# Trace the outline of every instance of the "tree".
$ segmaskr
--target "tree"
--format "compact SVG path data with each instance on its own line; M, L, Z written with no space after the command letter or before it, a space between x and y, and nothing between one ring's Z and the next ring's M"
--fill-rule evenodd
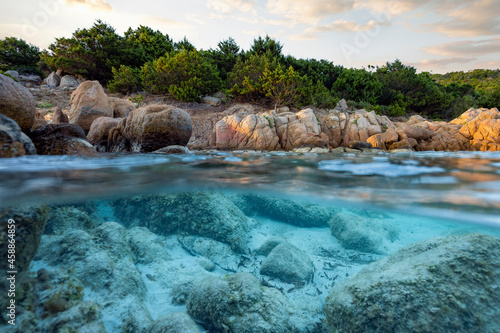
M11 69L23 72L34 72L38 73L40 72L37 65L40 59L40 51L38 47L28 43L21 39L18 39L14 37L7 37L0 41L0 70L7 70Z
M260 35L257 39L254 39L253 43L249 51L249 54L257 55L262 56L260 55L268 54L272 58L279 59L282 55L282 50L283 46L280 42L273 39L267 35L263 39Z
M122 65L117 69L114 67L112 68L113 78L108 84L108 88L112 93L116 92L120 92L124 94L129 94L129 93L138 91L142 88L141 71L140 69Z
M221 79L226 80L229 74L232 70L237 61L239 54L240 48L232 37L229 38L218 43L218 48L214 50L210 49L207 53L208 58L212 61L219 71Z
M127 54L125 64L129 66L138 68L148 61L152 61L174 50L174 45L172 40L168 34L164 34L158 30L156 31L148 27L142 25L134 30L130 27L124 34Z
M154 93L170 93L177 99L183 101L200 101L200 97L217 91L222 87L222 82L215 67L204 59L197 50L188 51L184 49L174 54L169 54L154 61L146 63L142 68L142 72L143 84L147 91Z
M174 43L174 49L179 52L183 50L190 51L196 50L196 49L192 43L188 41L188 40L185 35L184 37L181 41Z
M364 102L376 105L378 100L382 93L382 86L378 79L369 72L363 69L344 69L332 87L332 92L336 97L359 102Z
M79 74L91 80L98 80L105 84L112 76L112 67L118 68L123 62L124 39L116 33L114 28L98 19L91 29L76 30L73 34L71 38L57 38L55 43L51 44L49 47L50 52L43 54L45 61L52 70L62 69L64 71L71 74Z
M262 85L263 91L266 97L271 97L276 106L274 107L285 105L293 105L295 106L309 101L308 94L311 91L308 91L309 83L306 76L301 76L290 66L287 70L283 70L282 66L278 64L278 65L273 71L266 67L262 75L259 79Z

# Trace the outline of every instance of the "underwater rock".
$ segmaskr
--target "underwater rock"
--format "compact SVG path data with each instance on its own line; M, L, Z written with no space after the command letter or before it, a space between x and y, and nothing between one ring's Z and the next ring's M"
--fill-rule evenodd
M327 226L329 220L339 211L333 208L306 203L300 203L296 201L288 200L266 195L250 194L236 194L231 197L233 201L247 216L261 215L275 220L302 227L316 227Z
M91 231L91 235L94 242L99 248L105 250L108 254L116 259L126 258L132 260L132 253L129 245L128 238L128 234L127 230L123 226L118 223L114 222L107 222Z
M150 333L201 333L202 331L190 316L184 313L180 312L175 312L173 313L169 313L159 317L153 324L150 329Z
M111 297L120 298L131 295L143 300L146 293L146 287L140 273L132 261L131 251L126 240L126 235L121 231L122 226L115 223L106 223L94 230L92 236L82 230L70 230L62 236L45 236L38 252L36 258L54 266L63 265L67 267L74 267L75 276L87 286L97 291L104 291L109 293ZM107 243L116 241L116 244Z
M332 233L344 248L365 252L378 253L383 252L382 247L384 240L394 241L398 238L399 230L392 222L386 220L368 219L361 216L343 212L338 214L330 220L329 224Z
M313 272L313 263L307 254L291 244L285 242L276 246L262 263L260 273L266 275L277 278L285 282L295 282L307 280Z
M120 332L139 333L150 333L151 326L153 322L152 318L148 310L145 305L141 302L134 298L129 298L131 299L127 299L126 306L121 309L119 317L117 320L121 323Z
M172 259L165 249L162 240L155 234L143 227L135 227L128 230L128 241L132 254L133 259L135 263L148 264L155 262L168 261Z
M196 235L210 238L230 245L233 250L240 253L246 252L247 248L248 219L234 203L221 193L213 192L189 192L176 195L156 195L135 197L130 199L117 200L111 203L113 207L115 216L121 224L129 228L135 226L144 226L156 234L166 235L178 232L185 232L192 235Z
M267 256L275 247L282 243L286 242L285 238L281 236L272 236L265 240L265 241L255 252L256 254L261 255Z
M0 209L0 220L3 221L0 233L0 252L4 254L8 254L9 234L9 230L13 230L14 228L9 226L15 226L15 266L15 270L19 273L27 272L31 261L35 255L39 246L42 235L48 218L49 208L46 206L34 207L36 206L22 206L14 208L4 208ZM1 261L0 268L3 271L7 271L7 258ZM9 223L10 219L14 223Z
M88 213L77 208L73 206L52 206L50 210L49 217L43 234L61 234L65 233L69 229L82 229L88 231L94 229L97 225L95 219L91 218Z
M299 326L306 320L295 313L293 307L286 298L276 289L261 286L259 282L251 273L238 273L224 278L209 277L194 286L187 301L187 311L189 315L199 322L206 323L206 329L210 331L239 332L272 332L276 333L287 332L307 332Z
M230 246L226 244L208 238L192 236L186 236L188 237L179 238L179 242L182 244L183 248L187 250L192 254L198 256L202 256L210 260L221 268L227 271L235 271L239 262L239 257L235 255Z
M465 235L431 239L414 244L400 250L390 256L367 266L354 277L343 281L332 288L327 299L326 310L327 320L331 331L342 332L498 332L500 322L500 241L497 237L478 234Z

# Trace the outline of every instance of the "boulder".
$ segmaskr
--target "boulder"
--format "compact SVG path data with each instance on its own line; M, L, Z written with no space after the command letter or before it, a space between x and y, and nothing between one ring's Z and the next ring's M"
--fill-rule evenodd
M0 74L0 113L14 120L18 124L22 131L27 133L33 126L35 119L35 102L33 96L28 89L19 84L11 78L4 75Z
M497 107L489 110L485 109L474 110L467 111L468 114L463 117L470 119L466 124L461 127L460 132L463 136L470 140L472 150L489 151L498 151L498 147L500 146L500 113ZM475 114L476 116L472 118Z
M130 100L113 97L109 97L109 99L113 107L113 117L116 118L123 118L127 117L131 110L135 109L135 105Z
M361 150L368 149L372 149L373 147L371 143L359 141L351 141L348 148L353 149Z
M144 300L146 293L146 287L139 271L132 261L131 250L128 245L126 229L115 223L109 222L103 224L90 234L82 230L70 229L64 235L48 237L43 240L36 257L38 260L42 260L49 265L62 265L68 267L74 267L74 276L83 282L84 286L91 288L99 292L106 292L110 298L119 299L124 299L132 296L140 300ZM112 240L117 243L108 243Z
M18 72L14 70L8 70L4 72L7 75L11 76L11 77L18 81L20 80L20 77L19 72Z
M282 149L287 150L292 150L293 148L310 147L319 147L323 148L327 146L328 137L321 135L321 128L318 119L312 109L305 109L295 114L291 113L281 113L273 119L276 126L276 132L279 138L279 142Z
M307 332L309 328L312 332L312 320L297 313L284 295L276 289L261 286L258 280L251 273L238 273L224 278L209 277L194 285L190 293L186 306L188 314L197 321L203 323L208 332L271 332L277 333L292 332Z
M36 130L48 124L49 123L45 120L45 116L44 113L37 109L35 113L35 121L31 129L32 131L35 130Z
M496 332L500 325L500 241L498 237L479 234L465 235L431 239L411 245L398 251L390 256L368 265L352 278L346 279L332 288L326 302L326 315L330 331L345 332Z
M399 229L391 222L387 220L370 219L357 215L343 212L338 214L330 220L329 224L332 233L344 248L365 252L379 253L384 252L382 248L384 242L397 240L399 233Z
M167 146L176 145L186 146L192 134L192 125L190 116L186 111L169 105L150 105L142 108L132 110L129 114L127 118L122 119L119 126L110 133L110 148L113 151L151 152Z
M172 312L159 317L153 324L149 332L152 333L201 333L202 331L199 327L190 316L185 313L179 312Z
M164 248L164 244L160 237L143 227L134 227L128 231L128 241L131 251L134 263L139 264L149 264L155 262L162 262L171 260L170 256Z
M23 82L25 84L38 84L42 82L41 76L32 74L33 75L21 75L19 76L19 80Z
M275 220L302 227L318 227L327 226L329 221L338 211L332 208L304 202L299 202L266 195L254 194L236 194L231 197L234 203L248 216L264 216Z
M54 112L51 124L65 124L69 123L69 118L67 114L63 112L61 108L58 106L57 106L54 108Z
M43 155L95 155L96 150L90 143L86 141L86 137L84 132L79 126L71 124L50 124L31 132L29 136L36 148L38 154Z
M383 133L379 133L369 137L366 142L369 143L375 148L379 148L385 150L400 139L395 129L391 128L389 128Z
M47 85L51 88L55 88L58 87L61 81L61 77L54 72L52 72L48 77L44 79L43 83Z
M220 98L213 97L207 96L206 96L202 98L203 103L209 104L210 105L214 107L216 107L220 106L222 102Z
M372 136L377 134L382 133L382 126L380 121L380 116L377 116L374 111L368 112L362 109L354 112L354 113L344 116L345 122L341 128L343 129L343 133L342 146L349 147L350 143L356 141L367 142L367 139Z
M188 154L191 152L190 151L187 147L183 146L175 145L171 145L173 146L168 146L157 150L152 152L152 153L157 154Z
M236 252L243 253L247 251L248 225L247 217L234 204L227 196L216 192L188 192L175 195L156 195L135 197L130 199L123 199L112 202L115 218L128 228L139 226L143 226L160 235L167 235L178 232L182 232L192 235L206 237L227 244Z
M85 81L71 94L71 108L69 112L69 119L70 123L80 126L85 132L89 131L91 125L94 120L100 117L113 117L113 104L110 102L101 85L98 81Z
M22 132L19 126L15 121L4 115L0 113L0 158L15 157L26 155L36 155L36 150L34 145L30 139Z
M99 117L93 121L89 131L86 137L87 141L96 147L100 151L106 151L108 144L108 137L111 130L119 125L121 119L106 117Z
M296 247L286 242L282 242L272 249L267 258L262 263L260 273L266 275L277 278L285 282L293 283L294 282L305 281L313 274L313 265L311 260L307 254Z
M80 84L80 83L74 76L68 75L64 75L60 80L60 82L59 87L62 88L68 87L69 88L75 88L79 86Z
M336 108L337 108L342 112L346 113L349 110L346 102L345 99L342 99L337 103Z
M222 149L241 149L264 150L275 150L279 148L279 139L275 131L271 128L272 122L272 118L254 114L243 117L238 114L228 116L217 122L215 126L216 144L217 148Z

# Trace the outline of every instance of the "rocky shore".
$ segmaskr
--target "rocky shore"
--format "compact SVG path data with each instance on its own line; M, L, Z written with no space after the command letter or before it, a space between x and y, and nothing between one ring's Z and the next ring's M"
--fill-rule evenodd
M35 153L51 155L71 154L92 155L98 152L152 152L170 146L186 146L192 150L218 149L225 150L292 151L306 153L342 153L351 148L356 152L371 149L380 149L386 151L500 151L500 113L498 109L469 109L458 118L448 122L427 120L416 114L405 122L392 121L388 117L378 115L373 111L351 110L342 99L333 110L307 108L299 111L291 111L287 106L271 111L256 105L246 104L221 105L221 100L213 97L205 98L203 104L191 103L180 105L167 104L160 99L141 106L126 99L108 96L98 81L81 82L67 77L61 87L52 74L43 85L25 84L29 89L6 76L0 75L1 150L0 157L12 157ZM36 105L34 95L43 100L55 100L47 105ZM186 149L162 149L162 152L180 152Z

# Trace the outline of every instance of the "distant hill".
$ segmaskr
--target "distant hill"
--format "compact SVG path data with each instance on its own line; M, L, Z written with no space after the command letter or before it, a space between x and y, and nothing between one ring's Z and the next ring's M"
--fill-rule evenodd
M453 83L462 84L469 84L473 86L477 91L487 91L491 92L500 90L500 69L493 70L485 69L478 69L467 72L452 72L445 74L434 74L430 76L438 83L444 85L448 85Z

